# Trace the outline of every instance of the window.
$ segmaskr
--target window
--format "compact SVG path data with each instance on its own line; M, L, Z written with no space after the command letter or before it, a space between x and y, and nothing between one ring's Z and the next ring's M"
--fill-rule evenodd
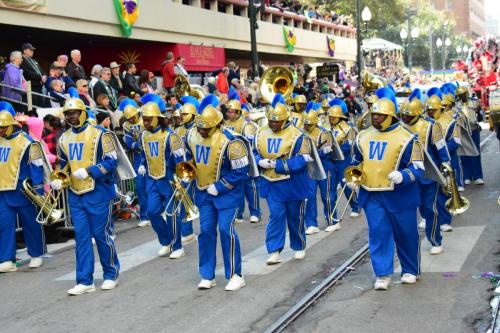
M445 0L445 10L450 11L453 9L453 0Z

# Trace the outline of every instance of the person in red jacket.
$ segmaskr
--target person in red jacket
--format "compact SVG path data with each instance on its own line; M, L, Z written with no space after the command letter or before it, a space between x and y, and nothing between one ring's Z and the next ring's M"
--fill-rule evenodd
M172 52L168 52L167 55L166 59L162 64L162 65L163 86L168 92L172 92L171 91L174 86L175 74L174 69L174 65L175 65L173 61L174 56Z
M229 68L225 66L219 74L218 73L216 87L218 91L222 94L228 94L229 90L228 75L229 77Z

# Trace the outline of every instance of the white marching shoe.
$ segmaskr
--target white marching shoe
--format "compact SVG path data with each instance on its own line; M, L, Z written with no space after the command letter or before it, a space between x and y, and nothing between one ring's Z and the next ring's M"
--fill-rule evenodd
M172 259L178 259L185 256L185 252L183 248L180 249L175 251L174 251L170 254L169 258Z
M307 236L308 235L311 235L317 233L319 233L320 229L319 228L314 226L311 226L307 228L305 232Z
M93 284L89 285L77 284L76 286L68 290L67 293L70 295L76 296L77 295L81 295L86 293L95 292L95 285Z
M150 220L140 220L137 224L138 227L143 227L147 226L151 224Z
M158 255L161 256L165 256L171 253L171 249L170 246L162 246L158 252Z
M418 226L420 229L425 229L426 225L426 220L422 218L419 223Z
M299 251L295 251L294 254L294 259L297 260L301 260L305 258L306 251L305 250L301 250Z
M430 252L431 255L435 255L439 254L443 252L443 250L442 246L432 246Z
M415 275L407 273L406 273L402 275L400 280L402 284L412 284L416 283L417 279L417 277Z
M451 225L447 224L444 224L440 226L440 230L443 232L449 232L453 231L453 229Z
M260 222L260 218L256 216L251 216L250 219L250 223L258 223Z
M356 212L351 212L350 215L351 218L355 218L360 216L360 213Z
M228 291L235 291L245 287L246 284L244 278L240 276L236 275L233 275L233 276L225 287L225 290Z
M464 179L464 184L467 185L471 184L471 180L467 179L465 181Z
M216 281L215 279L211 280L202 279L198 285L198 289L203 290L211 289L211 288L216 286Z
M194 233L191 234L186 236L182 236L181 239L181 243L184 244L188 244L192 242L196 239L196 237Z
M15 263L12 261L6 261L0 264L0 273L14 272L17 271L17 267Z
M340 223L338 223L336 224L327 226L325 229L325 232L332 232L337 231L341 229Z
M384 277L377 277L377 278L374 285L374 289L377 290L386 290L388 289L391 282L391 278L388 276Z
M30 268L38 268L42 266L43 262L43 261L42 257L32 257L28 266Z
M278 252L272 252L266 262L267 265L272 265L279 264L281 262L280 257L280 253Z
M458 186L458 188L457 188L459 192L464 192L465 190L466 189L462 186Z
M104 280L101 286L101 290L111 290L117 287L118 285L118 281L116 280Z
M478 180L477 178L474 182L475 185L484 185L485 183L483 179L479 178Z
M242 219L236 218L235 221L236 224L241 224L245 221Z

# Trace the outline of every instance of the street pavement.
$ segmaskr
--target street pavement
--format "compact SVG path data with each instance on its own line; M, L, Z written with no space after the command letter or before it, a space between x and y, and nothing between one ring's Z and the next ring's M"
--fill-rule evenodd
M289 248L283 252L284 263L272 267L266 266L265 225L269 215L266 203L262 202L264 208L263 223L237 225L242 247L244 273L247 286L238 292L224 292L225 279L223 275L222 256L218 253L217 287L203 292L196 289L199 278L197 271L197 242L186 245L186 257L178 260L157 257L156 253L160 246L151 227L135 228L135 221L117 223L118 234L116 242L122 266L118 289L110 291L100 291L76 297L66 296L66 290L72 287L75 265L74 250L71 243L50 247L52 255L45 259L43 268L31 270L23 263L18 272L0 275L0 332L262 332L324 278L338 267L366 242L367 235L364 215L356 219L346 218L340 231L330 234L323 232L309 237L306 258L302 261L293 260ZM498 144L493 138L483 152L486 186L470 185L464 194L471 200L471 209L454 221L455 231L445 235L443 253L435 258L428 258L426 240L422 239L422 277L416 285L402 286L395 281L388 292L376 292L372 290L373 278L369 260L349 275L314 307L306 312L288 331L296 332L388 332L404 330L408 332L483 332L488 323L490 286L487 280L473 278L478 272L499 271L495 254L498 248L499 207L496 202L499 194L500 179ZM102 281L101 272L97 261L95 279L97 288ZM320 219L321 230L326 226L324 220ZM27 256L21 252L18 257Z

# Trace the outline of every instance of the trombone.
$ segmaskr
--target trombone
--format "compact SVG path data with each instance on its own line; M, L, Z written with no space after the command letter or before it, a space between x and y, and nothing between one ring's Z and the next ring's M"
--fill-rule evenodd
M334 220L338 222L341 222L351 201L354 197L355 192L353 189L350 195L346 204L345 205L339 218L336 219L334 216L338 209L340 201L346 189L348 183L354 183L358 185L362 184L365 180L366 176L364 172L360 166L350 166L345 169L344 173L345 183L341 190L340 194L338 195L337 200L330 216L330 220Z
M447 183L444 188L444 192L452 196L446 201L445 206L449 213L454 216L460 214L464 213L469 208L470 204L469 200L465 197L460 195L457 186L455 177L451 166L447 164L443 164L442 167L443 173L447 181Z
M194 165L189 162L180 162L176 167L173 179L170 183L174 191L166 206L166 216L173 216L177 214L182 205L186 212L186 221L191 221L199 217L199 212L198 207L195 206L188 192L189 187L196 176L196 170ZM185 188L182 182L189 182L190 184ZM168 209L172 204L172 212Z

